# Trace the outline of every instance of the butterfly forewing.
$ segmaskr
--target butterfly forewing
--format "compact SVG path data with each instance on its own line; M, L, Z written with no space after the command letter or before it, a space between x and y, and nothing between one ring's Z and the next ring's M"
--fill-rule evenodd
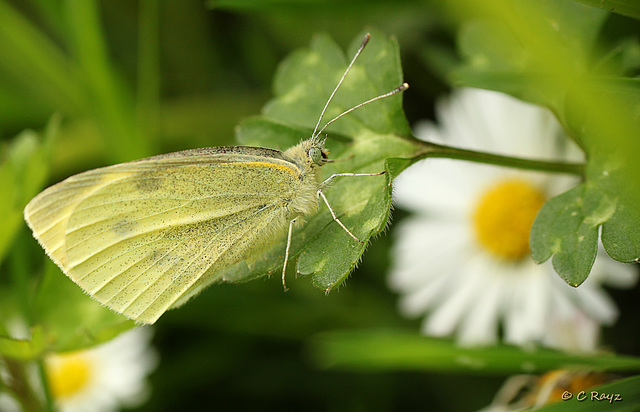
M70 278L103 304L138 321L152 323L179 299L182 303L201 286L216 281L221 270L243 259L285 228L288 221L287 200L295 198L300 184L299 171L295 165L282 159L280 151L244 147L244 154L234 153L232 148L215 148L181 152L89 171L72 177L48 189L32 200L25 210L25 216L36 237L48 253Z

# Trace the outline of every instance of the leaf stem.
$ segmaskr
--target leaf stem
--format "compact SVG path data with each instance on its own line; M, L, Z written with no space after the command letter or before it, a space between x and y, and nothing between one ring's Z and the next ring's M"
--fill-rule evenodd
M574 163L547 161L522 158L495 154L464 149L422 141L412 137L410 139L415 144L421 146L422 150L414 159L415 161L427 158L446 158L464 160L480 163L537 171L579 175L583 175L585 170L585 165L581 163Z
M45 361L42 357L37 362L38 374L42 385L45 404L46 412L54 412L54 401L49 383L49 381L47 377Z

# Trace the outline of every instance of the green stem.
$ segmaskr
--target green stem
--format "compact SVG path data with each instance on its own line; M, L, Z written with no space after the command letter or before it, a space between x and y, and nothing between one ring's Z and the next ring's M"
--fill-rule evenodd
M33 320L32 313L33 309L32 300L32 278L28 266L24 263L29 261L28 254L26 248L27 242L22 242L20 238L26 234L26 231L22 230L16 235L16 241L14 242L12 250L9 256L9 275L12 281L15 285L15 289L20 310L22 315L29 326L33 325Z
M39 377L43 386L43 392L45 403L45 407L47 412L54 412L54 400L52 396L48 378L46 372L46 367L44 359L40 358L37 363L38 367L38 371Z
M447 158L471 161L474 162L528 170L579 175L584 175L585 164L546 161L529 159L500 155L457 148L423 141L411 137L412 142L422 147L422 151L413 159L416 160L427 158Z

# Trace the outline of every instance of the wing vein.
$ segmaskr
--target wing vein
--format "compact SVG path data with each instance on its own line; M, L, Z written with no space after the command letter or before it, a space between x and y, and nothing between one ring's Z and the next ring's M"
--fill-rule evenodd
M70 266L69 270L85 262L89 259L99 254L104 252L125 240L131 240L144 235L159 231L160 229L156 229L151 231L138 233L125 239L119 239L117 242L110 245L106 248L100 250L86 256L81 260L74 262L74 266ZM110 260L101 265L79 278L80 280L93 273L97 270L103 267L111 261L121 257L130 251L136 250L138 249L163 240L165 238L160 238L140 245L133 248L128 249L124 252L114 257ZM252 216L248 216L230 224L218 230L221 233L234 225L242 222ZM209 231L207 232L187 237L179 240L183 241L190 240L213 233ZM258 212L260 212L276 205L276 202L261 208ZM234 215L247 210L251 208L247 208L234 213Z
M198 276L192 278L192 280L182 290L180 294L176 296L173 300L165 304L161 311L162 312L166 311L172 304L202 276L213 264L209 265L200 272ZM196 260L199 257L211 246L215 239L212 239L202 251L190 261L189 265L183 267L180 271L179 276L181 276ZM219 254L218 259L225 253L226 253L242 239L245 234L248 233L251 228L247 228L242 234L242 236L237 236L235 240L226 247L223 252ZM156 295L150 303L139 313L143 313L159 299L162 294L164 294L171 285L169 282L162 292L156 294ZM238 224L247 219L243 219L224 229ZM159 279L157 279L155 282L144 290L146 291L152 286L156 284ZM126 308L130 307L135 301L134 299ZM261 208L259 212L261 212L269 208ZM267 223L271 222L274 219L272 217Z

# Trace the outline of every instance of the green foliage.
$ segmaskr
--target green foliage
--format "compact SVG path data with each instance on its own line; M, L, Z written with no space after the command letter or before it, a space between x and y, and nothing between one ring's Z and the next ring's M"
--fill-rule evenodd
M30 199L39 191L48 175L48 167L51 148L57 132L59 119L53 118L44 134L44 139L40 139L36 132L28 130L15 137L11 144L3 148L2 159L0 166L0 192L3 196L3 200L0 204L0 215L3 219L3 223L0 228L0 262L2 259L15 235L23 223L22 211Z
M598 201L592 197L585 197L585 185L581 185L548 201L538 215L531 233L531 250L534 260L540 263L546 261L553 255L553 265L555 270L570 286L578 287L587 277L596 258L598 236L598 222L590 219L585 210L591 208L592 204L589 200Z
M214 13L202 9L202 2L0 1L0 122L5 139L0 170L0 219L0 356L9 361L38 359L47 352L88 348L134 325L99 305L64 276L45 256L22 224L22 207L38 190L75 172L115 162L192 147L233 144L231 131L238 118L256 113L269 94L265 89L282 54L305 43L312 32L328 32L342 45L359 29L371 23L399 36L409 89L410 120L427 117L434 97L449 86L428 76L434 68L415 61L439 62L435 72L449 74L450 84L499 90L550 108L587 155L586 168L532 162L435 146L412 140L398 96L375 103L345 117L328 128L327 148L338 162L324 166L324 173L390 171L390 176L339 179L325 192L340 218L357 236L368 240L386 226L390 201L390 181L412 164L427 157L446 157L539 170L584 173L585 182L546 204L534 226L531 246L538 261L550 258L568 283L579 284L588 274L600 229L605 250L617 260L628 262L639 257L637 177L638 93L639 44L637 38L614 35L613 40L600 35L611 10L636 18L640 15L636 1L606 0L554 1L505 0L436 2L209 1ZM489 403L497 384L487 375L538 370L578 364L606 370L638 371L638 358L610 355L578 356L549 351L524 352L512 347L457 349L452 343L410 335L381 333L323 334L310 343L321 372L307 365L302 341L328 328L406 327L416 331L418 324L399 318L384 280L391 236L374 241L350 287L326 297L304 281L293 284L293 258L290 262L289 293L284 294L278 281L215 286L181 309L168 312L157 329L156 344L162 349L162 366L153 379L154 394L147 410L197 409L213 389L219 409L278 410L314 406L319 410L388 410L395 409L472 410ZM262 116L245 120L236 130L239 143L285 149L308 137L328 96L362 37L358 34L346 54L327 36L321 35L281 64L274 87L275 98L266 105ZM319 213L296 227L292 245L299 273L312 276L312 284L326 291L342 283L365 249L337 226L322 203ZM330 107L325 121L348 107L398 86L403 80L396 40L374 30L372 40ZM284 254L284 239L250 262L231 269L228 279L244 280L271 272L278 277ZM613 411L637 408L638 377L605 386L599 390L623 393L626 401L605 406ZM607 330L606 342L615 349L637 350L637 327ZM64 114L57 140L20 129L40 129L53 112ZM600 408L602 403L564 403L547 409ZM463 64L457 65L451 33L456 31ZM634 301L622 311L629 323L637 306ZM469 388L469 396L459 397L459 387ZM409 370L421 373L364 373Z
M566 93L573 84L581 84L593 64L592 60L597 35L607 16L606 12L571 2L558 2L546 0L538 3L536 8L524 1L518 1L513 5L497 11L503 1L490 2L485 11L481 6L480 11L498 14L501 19L490 19L470 20L463 25L458 35L458 46L464 59L463 64L451 74L451 81L457 86L475 87L504 92L524 100L548 107L557 115L561 123L565 124L564 106ZM553 15L553 20L544 17Z
M575 3L543 1L537 9L522 1L496 12L504 19L471 22L460 31L460 48L466 59L466 64L451 76L455 84L498 90L547 107L553 111L571 136L587 153L586 182L546 203L534 223L530 243L534 259L540 263L553 256L553 267L569 285L578 286L587 278L596 256L598 236L601 225L603 246L610 256L625 263L640 259L640 211L634 206L640 198L640 191L634 177L640 175L640 170L634 155L639 147L640 121L634 114L640 110L640 95L637 80L624 77L629 67L600 52L596 39L607 15L602 11ZM624 43L619 53L631 52L634 43ZM555 16L548 20L544 15Z
M37 359L45 353L46 347L43 330L43 328L38 326L32 329L30 339L15 339L4 336L0 336L0 355L6 356L10 358L22 360L32 360Z
M633 0L574 0L588 5L597 8L601 8L601 9L640 19L640 5L637 1Z
M35 323L43 328L48 344L47 350L58 352L75 350L92 346L109 340L134 326L133 322L114 312L98 304L62 273L56 265L51 262L47 262L44 275L34 299L33 306Z
M135 112L132 98L110 63L99 17L98 3L93 1L70 2L59 17L65 33L57 33L63 38L64 48L59 45L7 3L2 1L0 5L0 42L3 46L0 58L0 69L7 73L12 81L19 85L22 93L16 96L13 90L0 91L0 106L18 103L32 109L48 111L56 110L68 116L89 116L100 131L103 140L111 150L111 158L115 161L133 160L150 154L149 145L150 141L142 138L135 126Z
M309 49L295 52L281 64L274 82L275 96L265 107L263 117L251 119L242 123L238 129L238 139L241 144L285 149L310 136L326 101L346 68L348 61L362 41L363 34L356 37L346 56L328 36L320 35L314 38ZM392 157L412 157L417 151L415 144L405 138L410 132L401 107L401 96L393 96L357 110L329 126L327 144L331 158L339 160L322 167L324 179L337 172L373 173L385 170L385 160ZM298 256L297 272L303 275L312 275L314 285L327 292L340 285L355 266L365 249L365 245L358 243L334 222L327 208L321 204L320 213L307 219L303 227L296 230L292 242L291 256ZM327 110L323 124L353 106L399 86L403 81L397 42L374 30L371 41L349 74ZM391 204L391 187L387 176L340 178L326 190L329 201L341 220L360 239L367 241L386 226ZM225 278L239 280L254 278L282 267L285 244L285 238L268 249L252 262L237 264Z
M607 354L591 355L581 355L541 349L532 351L508 346L497 346L482 348L460 348L450 341L391 331L350 331L348 332L326 332L315 337L311 344L311 350L315 360L320 366L362 371L367 370L383 371L394 370L415 370L450 373L505 374L536 373L562 368L610 371L640 371L640 358Z

